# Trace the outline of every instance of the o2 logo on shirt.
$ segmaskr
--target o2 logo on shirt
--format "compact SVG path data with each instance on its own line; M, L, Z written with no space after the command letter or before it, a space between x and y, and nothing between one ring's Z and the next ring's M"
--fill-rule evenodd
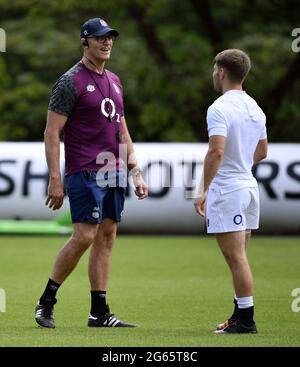
M101 111L104 116L108 118L110 114L111 118L113 118L116 114L117 118L117 122L120 123L120 114L118 113L116 113L116 109L115 104L113 100L109 98L106 98L102 100L101 105ZM108 109L108 110L104 107L106 107L106 104L110 104L111 108Z

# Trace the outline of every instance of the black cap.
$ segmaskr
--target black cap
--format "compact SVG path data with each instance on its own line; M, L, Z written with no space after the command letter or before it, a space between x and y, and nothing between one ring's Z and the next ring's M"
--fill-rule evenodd
M99 18L88 19L82 26L81 29L81 38L93 37L94 36L102 36L108 33L110 33L116 37L120 34L115 30L109 27L109 26L103 19Z

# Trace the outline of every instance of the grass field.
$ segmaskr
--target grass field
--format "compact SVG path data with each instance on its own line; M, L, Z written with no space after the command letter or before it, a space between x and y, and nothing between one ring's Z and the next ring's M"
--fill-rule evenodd
M111 309L119 318L139 324L138 328L133 329L103 328L90 328L86 327L90 304L89 287L87 272L87 253L81 260L78 266L59 290L58 302L55 308L56 328L50 330L37 327L34 320L34 308L37 300L43 290L55 257L66 238L62 237L0 237L0 287L6 291L6 312L0 313L0 346L103 346L107 347L120 346L157 346L300 346L300 313L294 313L291 309L292 298L291 293L294 288L300 288L299 264L300 256L300 237L253 237L249 255L255 281L255 317L259 331L258 335L217 335L210 333L217 323L224 320L231 313L232 307L231 277L213 237L175 237L157 236L153 237L119 236L117 240L113 258L108 299Z

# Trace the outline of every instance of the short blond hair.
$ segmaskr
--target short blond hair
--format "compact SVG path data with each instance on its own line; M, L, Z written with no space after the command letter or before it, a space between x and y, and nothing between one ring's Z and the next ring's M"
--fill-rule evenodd
M251 61L249 56L243 51L239 49L227 49L217 54L214 59L214 63L218 66L223 67L227 70L229 80L233 82L239 82L239 83L243 82L251 68Z

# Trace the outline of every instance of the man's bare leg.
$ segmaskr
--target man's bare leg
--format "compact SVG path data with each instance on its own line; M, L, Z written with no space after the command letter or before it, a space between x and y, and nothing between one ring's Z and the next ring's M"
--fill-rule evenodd
M110 219L106 218L99 226L94 242L91 248L89 260L89 269L88 269L91 288L91 316L100 316L107 312L106 299L106 294L108 282L111 259L113 247L116 237L117 227L117 223Z
M91 287L91 307L90 316L88 322L88 326L97 327L107 326L112 327L135 327L136 325L125 322L118 319L113 315L110 314L109 308L106 302L106 292L108 284L110 266L112 253L117 231L117 223L110 219L106 218L99 226L98 231L93 244L91 248L89 260L89 276Z
M253 322L253 279L252 274L247 257L247 251L250 239L251 231L241 231L239 232L233 232L218 234L216 236L219 246L230 268L232 275L233 283L235 291L235 301L234 299L235 307L232 315L224 324L219 324L217 329L221 330L228 326L231 323L237 321L239 314L243 318L243 322L249 325Z
M93 241L95 237L98 227L96 224L82 223L73 224L73 233L71 237L60 251L54 264L50 278L35 310L36 314L35 318L37 323L41 326L49 328L55 328L53 313L53 307L56 302L56 294L60 286L63 282L76 266L80 258Z
M245 297L252 296L253 292L253 280L251 271L249 265L245 248L246 240L245 231L241 231L237 232L231 232L219 234L216 235L217 240L220 248L229 266L232 273L233 283L234 287L237 297Z
M72 235L65 245L60 251L56 259L51 275L51 279L60 284L66 279L69 274L73 271L81 257L87 249L93 242L97 233L98 227L99 225L87 223L76 223L72 225L74 230Z

